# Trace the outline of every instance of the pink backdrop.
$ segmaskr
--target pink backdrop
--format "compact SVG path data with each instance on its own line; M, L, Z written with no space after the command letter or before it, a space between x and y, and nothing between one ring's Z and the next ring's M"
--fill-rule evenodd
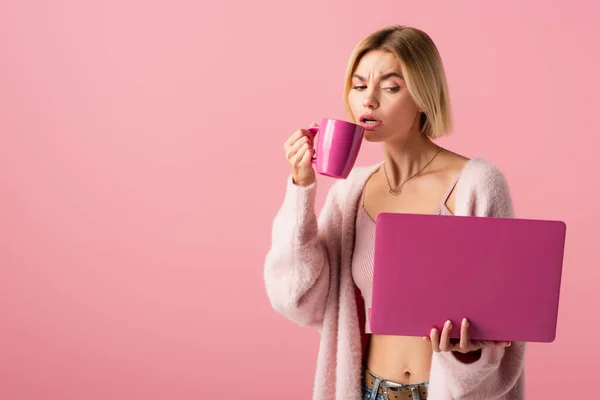
M69 0L39 1L7 0L0 7L0 399L193 399L236 393L250 399L310 398L318 338L316 331L299 328L272 311L266 297L262 277L263 260L270 241L271 221L281 202L288 169L282 151L283 140L296 129L324 116L343 117L341 95L346 60L358 38L383 25L402 23L421 27L432 35L445 59L457 121L456 134L440 143L466 155L483 157L499 165L509 180L519 216L565 220L569 227L557 342L531 345L527 357L527 398L580 397L595 390L599 359L600 260L597 243L598 187L598 8L592 2L511 0L492 4L473 1L358 2L309 0L294 3L279 1L168 1L110 0L93 2ZM378 146L364 145L358 164L376 162L380 155ZM321 205L331 180L323 178L318 200Z

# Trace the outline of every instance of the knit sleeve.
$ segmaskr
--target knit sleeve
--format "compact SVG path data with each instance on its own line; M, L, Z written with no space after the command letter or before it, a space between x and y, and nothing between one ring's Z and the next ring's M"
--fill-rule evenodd
M287 188L282 205L274 219L272 229L271 246L266 256L264 268L264 276L267 295L273 308L287 318L302 326L310 326L320 329L322 323L327 297L329 292L330 266L328 250L340 242L341 230L341 212L336 193L338 184L334 184L329 192L318 218L315 211L315 198L317 187L317 181L306 187L295 185L289 175L287 182Z
M469 359L458 353L448 352L434 353L434 367L440 370L431 372L442 374L452 397L457 400L480 399L504 399L507 393L513 393L521 390L524 363L525 343L519 343L513 342L511 346L506 348L484 348ZM505 177L495 166L480 159L471 160L471 165L465 170L457 187L455 211L457 215L466 215L486 217L509 218L515 217L509 188Z

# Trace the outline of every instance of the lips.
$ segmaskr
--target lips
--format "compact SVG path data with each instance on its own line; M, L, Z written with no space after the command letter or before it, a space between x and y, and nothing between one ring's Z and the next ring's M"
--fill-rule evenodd
M373 116L369 114L365 114L360 117L359 122L360 125L367 130L373 130L380 126L382 122Z

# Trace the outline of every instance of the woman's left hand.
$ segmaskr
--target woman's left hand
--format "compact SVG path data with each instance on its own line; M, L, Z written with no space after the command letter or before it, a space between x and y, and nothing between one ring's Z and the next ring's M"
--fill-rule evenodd
M473 352L483 348L504 348L510 346L512 342L502 341L489 341L471 340L469 333L469 323L467 319L463 319L461 326L460 340L454 340L449 337L452 329L452 325L451 321L447 321L444 326L441 333L435 328L432 329L429 337L427 336L423 337L424 340L431 342L433 351L438 352L458 352L463 354Z

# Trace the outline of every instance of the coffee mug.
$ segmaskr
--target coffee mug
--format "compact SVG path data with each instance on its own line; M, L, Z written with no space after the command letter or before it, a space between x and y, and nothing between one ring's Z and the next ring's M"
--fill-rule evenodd
M361 146L364 135L364 129L362 126L346 121L328 118L324 118L319 126L307 129L313 133L317 134L317 143L315 147L315 155L312 160L316 167L317 173L327 176L340 179L346 179L354 166Z

